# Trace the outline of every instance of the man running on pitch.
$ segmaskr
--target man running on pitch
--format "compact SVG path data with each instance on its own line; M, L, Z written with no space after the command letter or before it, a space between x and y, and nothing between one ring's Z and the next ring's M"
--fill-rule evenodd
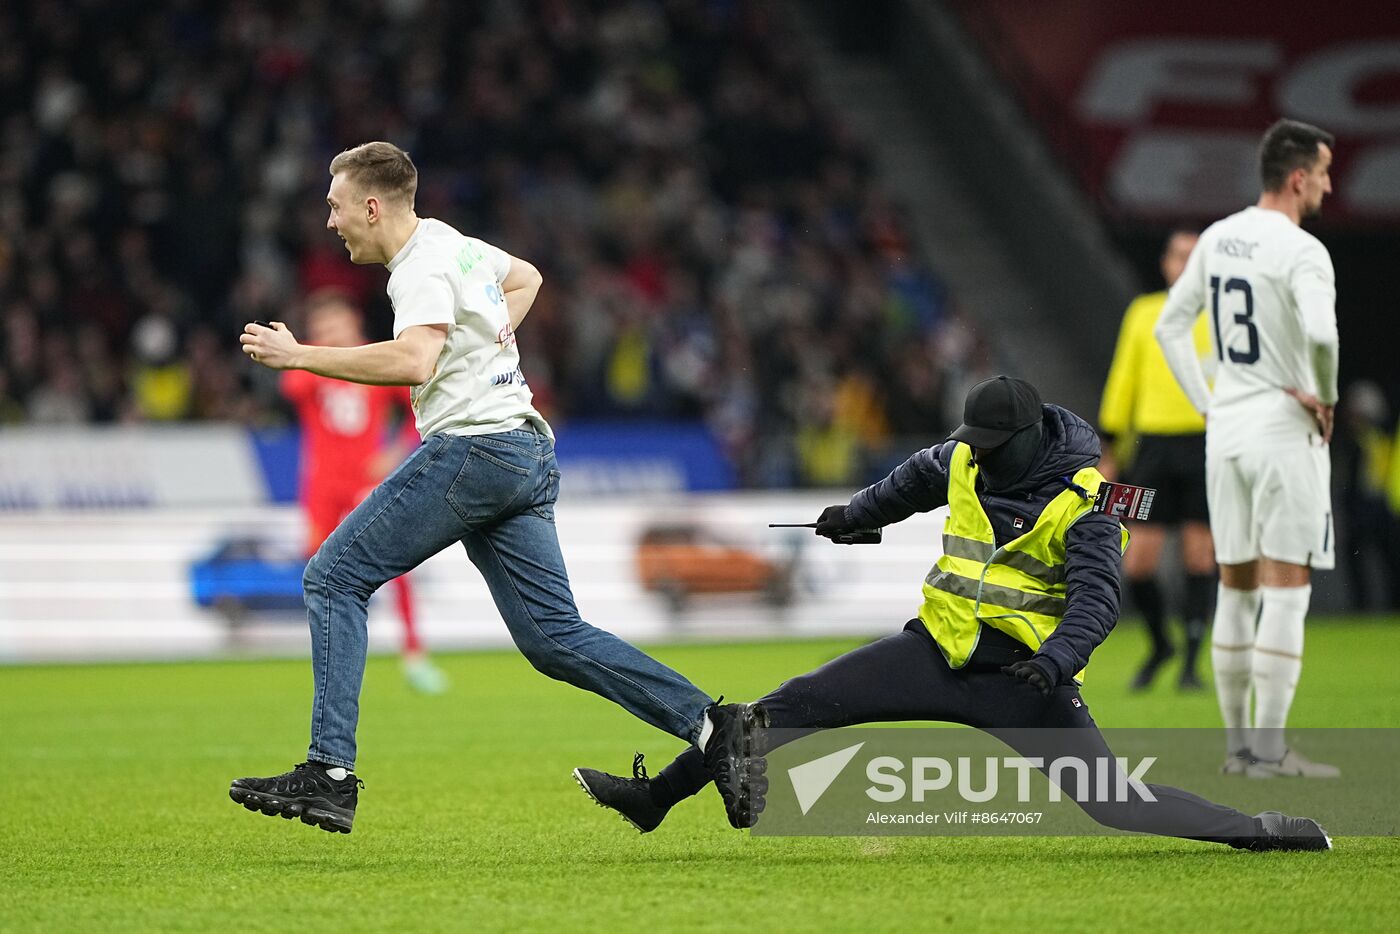
M314 688L308 761L279 776L234 780L229 796L249 809L301 819L329 831L350 832L357 802L356 727L366 652L367 601L374 591L457 541L483 576L516 645L540 672L606 697L647 722L695 745L720 789L735 827L747 823L751 712L743 705L721 706L687 680L620 639L583 622L575 606L553 522L559 479L550 427L535 409L522 373L514 330L528 313L543 280L533 265L414 211L417 171L406 152L387 142L370 142L342 152L330 164L328 228L341 237L355 264L383 263L390 271L388 292L394 311L393 340L352 347L303 346L283 324L248 324L240 340L251 360L275 369L302 369L333 378L378 385L408 385L422 445L332 532L307 565L303 585L311 632Z

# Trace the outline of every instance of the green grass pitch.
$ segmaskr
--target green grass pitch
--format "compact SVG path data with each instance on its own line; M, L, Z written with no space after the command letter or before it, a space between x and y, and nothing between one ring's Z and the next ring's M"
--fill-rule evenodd
M1035 930L1091 927L1112 930L1392 930L1400 842L1387 838L1342 838L1330 854L1254 854L1158 838L755 838L729 829L713 789L677 808L658 832L643 836L585 799L568 774L575 764L624 770L638 749L659 769L679 744L597 698L538 676L513 652L443 656L454 687L445 697L410 695L391 658L371 659L362 709L360 770L366 781L353 835L346 836L248 812L226 798L230 778L285 770L304 751L310 678L306 661L0 668L0 931L310 930L337 931L532 930ZM1400 726L1392 660L1400 656L1400 623L1388 620L1313 622L1293 724L1299 726ZM1086 698L1102 726L1212 726L1218 723L1213 693L1179 696L1167 682L1145 696L1128 695L1124 685L1146 648L1140 627L1128 622L1100 649L1089 672ZM655 652L706 688L734 699L753 697L855 644L849 640L658 648Z

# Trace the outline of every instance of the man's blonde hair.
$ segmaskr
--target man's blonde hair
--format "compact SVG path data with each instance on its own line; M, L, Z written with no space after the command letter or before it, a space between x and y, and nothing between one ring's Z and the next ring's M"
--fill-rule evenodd
M346 150L338 154L330 163L329 170L332 177L345 172L354 183L366 192L386 199L400 201L412 207L416 193L418 173L407 152L389 142L373 141Z

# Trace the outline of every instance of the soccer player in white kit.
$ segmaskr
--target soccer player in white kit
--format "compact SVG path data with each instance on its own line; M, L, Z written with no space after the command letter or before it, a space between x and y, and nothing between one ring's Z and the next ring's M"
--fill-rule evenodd
M1258 203L1212 225L1204 233L1170 294L1155 331L1172 371L1194 405L1206 418L1206 464L1210 518L1220 576L1211 656L1229 749L1224 772L1259 777L1287 776L1332 777L1336 768L1307 760L1286 746L1283 731L1301 670L1304 622L1311 594L1311 570L1334 567L1329 450L1337 391L1338 347L1333 266L1325 246L1299 226L1303 219L1317 215L1330 188L1333 136L1308 124L1280 119L1263 136L1259 157L1263 191ZM1212 393L1192 344L1191 327L1203 308L1210 317L1218 367ZM1251 688L1254 698L1254 720L1249 723Z

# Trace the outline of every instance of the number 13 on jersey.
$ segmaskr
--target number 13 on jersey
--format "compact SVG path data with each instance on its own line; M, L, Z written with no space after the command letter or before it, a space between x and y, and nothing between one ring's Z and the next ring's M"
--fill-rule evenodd
M1254 302L1252 289L1249 282L1242 278L1230 278L1224 282L1223 289L1220 276L1212 276L1210 280L1212 313L1218 358L1223 362L1227 354L1230 362L1247 365L1257 362L1260 357L1259 333L1254 320ZM1248 344L1243 350L1233 347L1225 348L1221 325L1221 312L1222 290L1228 300L1232 293L1239 293L1242 299L1242 310L1234 311L1233 322L1244 327Z

